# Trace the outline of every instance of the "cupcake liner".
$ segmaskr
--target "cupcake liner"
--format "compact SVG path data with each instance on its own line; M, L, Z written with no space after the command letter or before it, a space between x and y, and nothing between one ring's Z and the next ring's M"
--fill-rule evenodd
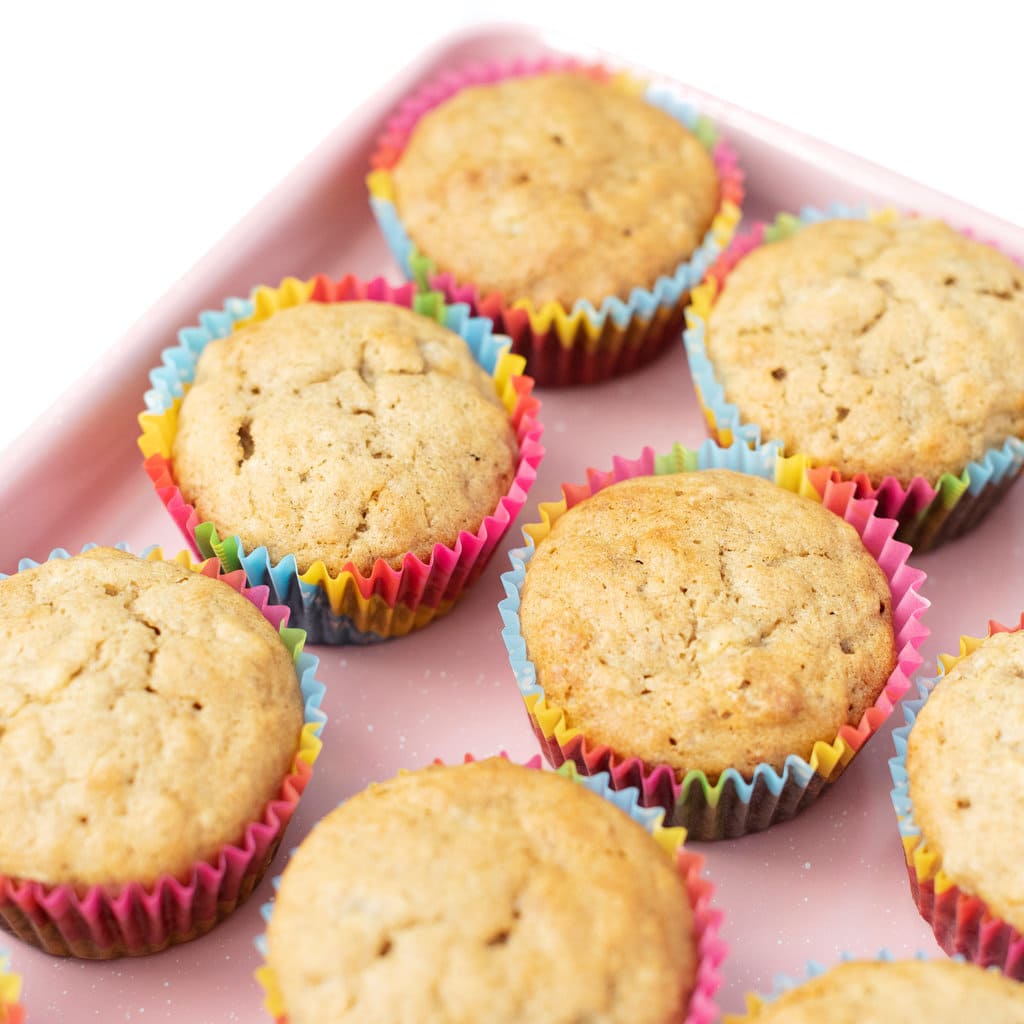
M703 874L704 858L685 848L686 830L681 828L664 826L662 809L643 806L638 789L612 787L606 773L582 777L570 762L559 767L558 772L611 802L647 830L675 863L678 873L684 879L692 908L698 958L695 982L684 1024L711 1024L719 1017L714 997L722 982L721 965L729 949L719 935L723 913L713 907L714 886ZM288 1017L273 970L265 962L256 972L256 977L265 994L264 1005L277 1024L287 1024ZM262 957L266 958L266 933L256 937L255 944ZM264 920L268 924L275 904L271 900L260 909ZM533 757L524 767L543 771L539 757ZM465 763L475 761L474 755L466 754ZM274 881L275 892L281 882L279 876ZM437 758L435 764L444 763Z
M449 73L410 96L387 125L371 161L374 169L367 178L371 206L389 248L406 277L442 292L449 301L467 302L474 312L494 320L495 329L511 337L513 351L526 357L528 370L539 385L554 386L592 383L627 372L651 360L681 331L688 295L729 242L739 222L744 194L743 176L734 149L717 138L713 123L663 85L649 84L599 66L583 64L565 57L485 63ZM668 113L694 133L711 153L720 181L720 206L699 248L670 275L661 277L651 288L635 287L626 301L608 296L597 306L582 298L568 308L553 300L538 307L529 299L482 292L470 282L457 280L449 273L438 273L432 259L417 250L397 213L392 169L400 157L420 117L466 87L553 71L574 72L606 83L608 87L637 95Z
M162 366L151 372L152 389L145 394L147 410L138 418L143 431L138 443L145 457L145 468L160 498L198 556L217 557L228 570L243 568L252 585L268 587L271 601L289 608L292 622L306 631L310 643L364 644L402 635L426 625L449 610L465 588L480 575L504 533L522 508L544 453L538 401L532 394L533 380L521 373L524 359L509 354L509 339L493 334L489 320L470 317L464 304L447 305L438 293L422 293L412 284L394 287L381 278L366 282L350 275L335 283L322 275L305 282L287 278L277 289L257 287L251 300L228 299L222 311L203 312L198 325L180 331L178 346L163 351ZM209 341L229 335L238 325L267 319L278 310L308 302L368 300L402 306L434 319L466 340L476 361L490 374L516 433L519 450L516 472L508 492L475 532L461 531L453 547L438 543L427 561L407 552L398 570L379 558L368 576L351 563L334 577L320 560L300 574L294 555L273 563L265 547L247 550L238 535L221 538L212 523L203 522L176 485L171 457L180 402L194 378L197 361Z
M526 546L509 552L513 569L501 577L507 595L498 606L504 622L503 640L535 734L547 759L556 766L570 760L582 774L609 773L612 787L638 787L644 805L664 808L669 824L683 826L692 840L734 838L789 819L815 800L837 780L857 752L881 726L910 685L910 678L922 661L918 650L930 631L919 621L929 602L918 594L926 574L906 564L911 548L892 539L896 522L875 515L875 502L855 497L853 483L828 483L820 496L806 478L804 456L783 458L774 445L751 450L739 441L724 449L708 440L696 452L677 445L669 455L657 456L649 447L635 460L615 457L610 473L589 471L586 485L564 485L562 502L540 504L541 522L523 527ZM713 784L701 770L690 770L680 783L670 765L649 763L589 740L565 710L547 699L521 632L519 609L527 563L560 514L610 484L637 476L687 472L711 468L725 468L763 477L790 491L816 499L852 525L885 574L891 588L897 664L874 705L865 712L857 726L844 725L834 739L816 742L808 760L795 753L787 757L781 772L767 763L759 764L749 779L730 767Z
M1011 435L1000 446L989 449L979 460L969 462L960 474L945 473L936 481L918 475L906 482L890 476L875 485L864 472L845 477L833 467L815 466L808 473L820 494L828 481L850 480L855 484L857 497L878 501L878 514L899 521L897 537L921 554L971 531L1001 499L1024 467L1024 439ZM724 446L736 439L755 446L762 442L762 427L742 420L738 407L726 400L725 391L706 352L705 339L708 321L718 295L736 264L754 248L790 237L809 224L837 218L885 222L896 218L892 210L871 211L835 203L823 211L806 206L797 217L782 213L771 225L759 221L735 239L730 247L708 272L704 283L692 290L691 305L687 310L684 342L696 393L705 415L711 435Z
M145 955L197 937L213 928L249 896L268 868L309 779L321 748L319 735L327 718L319 707L326 688L316 677L319 659L303 651L304 631L287 627L288 611L269 602L267 588L247 586L243 572L224 572L213 559L195 566L184 552L172 561L208 576L218 578L248 599L278 630L295 663L304 703L304 724L292 770L282 782L278 796L267 804L260 819L249 824L239 842L223 846L213 860L194 864L185 880L165 874L149 885L137 883L82 886L44 883L0 874L0 927L53 955L99 959ZM56 548L47 560L72 557L66 550ZM19 571L35 567L38 563L26 558L19 563ZM146 559L161 559L159 547L146 551Z
M948 955L958 954L984 967L996 967L1011 978L1024 982L1024 934L992 913L982 899L961 889L944 871L939 853L930 847L915 820L906 767L908 740L917 716L937 684L955 665L979 646L985 638L961 636L958 655L940 655L939 675L917 682L918 698L905 702L903 707L906 723L892 733L897 754L889 762L894 787L891 793L903 844L910 887L919 913L931 926L939 944ZM1008 627L991 620L987 636L1024 629L1023 614L1018 625Z
M811 960L806 962L804 976L779 974L774 977L772 990L769 994L747 993L746 998L747 1009L745 1013L740 1015L726 1014L722 1024L739 1024L758 1019L765 1008L785 993L827 972L831 967L820 962ZM924 961L930 959L925 953L918 951L911 957L896 957L888 949L882 949L873 957L856 956L846 951L839 953L839 963L869 960L894 963L900 960L913 959Z
M0 1024L23 1024L25 1017L24 1007L19 1002L22 984L20 976L9 969L9 959L6 951L0 949Z

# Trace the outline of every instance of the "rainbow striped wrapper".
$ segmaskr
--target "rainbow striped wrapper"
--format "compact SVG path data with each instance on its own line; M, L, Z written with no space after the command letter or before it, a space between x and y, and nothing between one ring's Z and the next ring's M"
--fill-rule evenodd
M249 824L239 841L225 846L209 861L195 863L186 878L163 875L154 882L82 886L46 883L0 874L0 925L19 938L55 955L97 959L146 955L203 935L226 917L250 895L268 868L310 777L321 748L320 734L327 717L319 708L326 689L316 676L319 659L303 651L305 633L288 626L288 609L269 603L267 587L247 587L244 572L224 572L215 559L194 565L186 552L172 560L201 574L220 579L246 598L274 625L292 656L304 703L304 724L290 774L282 781L278 796L267 804L260 819ZM55 549L47 560L72 558L66 550ZM152 548L143 557L158 561L162 556L159 548ZM19 572L35 567L38 563L26 558L19 565Z
M719 934L723 914L712 906L714 886L703 874L704 859L684 846L686 829L663 826L664 813L659 809L642 805L639 790L613 787L606 775L581 776L569 762L558 769L559 773L610 801L644 827L674 861L678 872L685 883L693 914L697 955L696 978L684 1024L710 1024L719 1018L714 996L722 983L721 966L728 949ZM287 1024L288 1016L273 970L265 962L255 974L265 993L265 1007L278 1024ZM256 939L256 946L262 957L266 957L266 933ZM269 922L274 906L272 901L262 907L264 921ZM535 756L525 767L542 771L540 759ZM466 755L467 764L476 759L471 755ZM281 880L275 878L275 890Z
M504 622L503 636L512 668L536 736L547 759L555 766L571 760L582 774L608 773L613 787L634 787L640 789L644 805L664 808L669 823L685 827L691 839L704 840L737 837L789 819L818 798L841 775L856 754L885 721L908 688L912 674L922 662L918 651L929 630L919 621L928 603L918 592L926 576L906 563L911 548L892 539L896 523L875 515L875 502L855 497L853 483L828 483L821 495L808 483L804 456L783 458L774 445L751 449L739 442L725 449L708 440L696 452L677 445L668 455L658 456L648 447L638 459L614 458L611 472L589 471L586 485L562 485L563 500L540 505L541 522L522 528L527 545L509 552L513 569L502 576L507 597L498 605ZM762 762L749 778L730 768L713 781L700 769L687 770L680 779L670 765L646 763L626 750L617 750L589 739L575 724L567 711L549 701L526 647L519 619L520 598L529 559L560 516L568 509L615 482L639 476L696 471L719 467L762 477L786 489L817 500L852 525L885 574L891 590L897 662L885 686L856 726L844 725L835 737L823 737L806 756L801 752L790 753L781 769Z
M910 887L919 912L932 927L939 945L949 955L960 955L984 967L995 967L1018 981L1024 981L1024 934L991 912L981 898L960 888L943 869L941 855L931 847L915 821L906 764L909 737L918 714L941 679L959 662L979 647L985 638L961 636L958 655L940 655L939 675L918 681L918 698L904 702L906 724L895 730L893 736L897 754L889 763L894 785L892 796L904 849ZM1000 632L1016 632L1024 628L1023 614L1017 626L1008 627L990 620L988 637Z
M820 494L828 482L851 481L856 485L856 496L876 500L879 514L899 521L898 537L920 554L971 531L1003 497L1024 467L1024 439L1013 436L967 464L959 474L946 472L937 480L916 476L907 481L887 476L875 485L865 472L846 477L833 467L814 464L807 470ZM706 347L708 324L716 301L735 266L754 249L792 236L807 225L831 219L865 219L882 223L896 218L892 210L875 211L835 204L822 211L807 206L796 216L781 213L771 225L760 221L741 233L708 272L705 281L692 292L691 304L687 310L684 342L696 393L712 436L721 444L730 445L735 439L754 446L773 439L764 437L760 425L744 421L737 406L728 401Z
M629 76L565 57L480 64L448 73L407 98L380 137L367 181L372 209L393 256L407 278L443 292L449 301L467 302L475 313L492 319L496 329L512 338L513 351L526 357L528 371L540 385L553 386L594 383L644 365L679 335L689 294L729 242L739 222L744 194L743 176L734 150L719 138L712 122L665 86L645 83ZM537 307L530 299L480 291L472 281L456 281L451 274L438 271L429 254L420 252L409 237L396 206L392 172L421 117L465 88L554 71L577 73L605 83L609 87L637 95L671 115L694 133L713 157L720 184L720 206L700 246L671 273L652 284L640 282L625 300L610 295L596 306L582 298L568 308L553 300Z
M310 643L364 644L402 635L422 627L449 611L466 587L480 575L505 532L522 508L544 453L532 378L522 375L523 358L509 354L509 339L493 334L489 320L469 316L466 305L447 305L439 294L422 292L412 285L393 287L381 278L366 282L350 275L335 283L320 275L305 282L287 278L277 289L257 288L251 300L228 299L222 311L201 313L198 325L179 332L179 345L164 351L161 366L150 373L153 389L146 393L147 410L138 417L143 432L138 443L145 457L145 468L158 495L197 555L218 558L227 569L244 568L251 584L268 587L273 601L290 608L293 623L306 631ZM212 339L224 337L246 323L268 319L278 310L308 302L342 302L359 300L400 305L432 318L465 339L476 361L491 375L517 437L519 456L511 487L475 532L462 531L453 546L437 543L427 561L407 552L398 569L379 558L368 576L351 563L333 576L320 560L302 572L291 554L274 563L264 546L249 551L240 535L220 537L212 523L202 522L194 507L185 500L175 480L172 453L181 399L193 381L199 356Z

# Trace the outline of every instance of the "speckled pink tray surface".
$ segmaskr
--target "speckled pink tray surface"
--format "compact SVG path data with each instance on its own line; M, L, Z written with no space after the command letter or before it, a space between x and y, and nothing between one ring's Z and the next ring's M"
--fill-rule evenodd
M534 29L500 26L474 29L440 41L350 117L147 315L76 388L77 402L59 403L0 457L0 571L13 572L21 555L42 559L53 548L126 541L136 550L157 542L173 553L183 545L142 470L135 425L150 369L181 327L230 295L245 295L253 284L318 273L398 276L370 214L363 180L375 136L400 97L446 68L480 60L550 52L545 36ZM680 343L646 369L600 387L541 392L548 453L527 507L482 578L447 618L410 637L370 648L320 648L328 718L322 757L283 846L292 849L326 811L370 782L432 761L504 751L521 760L537 751L499 634L500 573L508 567L506 550L520 540L519 526L535 517L536 503L558 497L560 482L583 480L587 466L607 467L613 454L636 455L646 443L664 451L676 440L696 446L705 436ZM889 790L890 722L822 801L794 821L757 836L702 846L725 918L723 934L731 947L720 1002L724 1010L740 1010L744 990L769 988L774 972L799 972L809 956L829 962L843 949L871 955L879 948L942 955L910 898ZM267 1020L253 972L259 962L252 940L263 929L258 909L272 892L269 877L246 905L207 937L150 958L102 963L56 960L0 934L23 981L29 1022L121 1021L256 1022ZM737 148L748 175L747 219L837 200L897 207L942 217L1023 256L1024 231L840 151L681 85ZM929 674L940 651L955 649L961 632L982 633L990 616L1010 622L1024 609L1024 489L1016 488L978 532L913 563L926 570L931 636L923 649ZM662 69L670 80L685 81L684 66ZM285 866L281 852L272 873Z

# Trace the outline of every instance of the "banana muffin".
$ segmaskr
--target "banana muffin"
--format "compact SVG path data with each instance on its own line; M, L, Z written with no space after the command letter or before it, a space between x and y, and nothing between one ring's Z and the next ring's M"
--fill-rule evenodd
M977 966L943 960L917 961L854 961L843 963L781 994L777 999L759 1005L747 1015L727 1018L728 1024L756 1021L760 1024L870 1024L888 1024L895 1021L926 1021L930 1024L959 1024L971 1020L1007 1024L1024 1024L1024 986Z
M429 318L388 302L307 302L281 311L210 343L199 358L195 381L182 402L173 447L174 477L185 499L223 535L238 534L249 551L265 545L274 563L293 553L301 573L320 560L334 576L350 564L368 576L379 558L398 569L408 551L428 562L435 544L455 545L461 531L475 532L507 492L517 466L517 438L491 378L477 363L464 339Z
M561 514L526 565L519 615L527 653L549 704L564 710L568 724L594 746L609 747L619 756L670 767L680 782L691 770L701 770L712 784L729 768L748 779L762 763L781 771L789 755L809 758L817 741L832 742L843 726L856 725L882 692L896 663L891 592L886 577L851 525L818 503L757 477L725 469L636 477L607 487Z
M712 157L701 141L676 118L640 97L582 73L549 72L467 87L421 117L393 170L394 204L410 239L442 271L478 288L481 294L500 292L509 303L526 298L539 306L552 299L568 310L581 298L598 305L609 295L628 300L632 288L652 288L660 276L670 275L700 246L719 208L719 179Z
M764 440L780 440L788 453L801 452L848 477L865 473L875 485L888 476L906 485L918 475L934 485L946 472L959 476L968 464L1024 432L1024 270L994 248L967 238L941 222L918 219L864 220L835 219L806 225L788 237L755 248L730 271L710 313L704 343L726 402L736 405L741 423L757 424Z
M938 867L967 897L979 897L991 913L1024 934L1024 879L1018 866L1024 862L1024 831L1018 826L1024 817L1024 631L993 633L938 681L913 724L907 744L906 773L914 819L924 844L938 859Z
M532 770L496 759L406 773L357 795L324 818L295 852L282 878L267 931L267 959L290 1024L372 1024L404 1020L425 1024L601 1021L607 1024L682 1024L695 983L698 957L688 891L672 860L644 828L610 802L558 774Z
M299 748L304 706L293 660L275 629L247 599L224 583L167 562L147 561L114 549L98 548L69 559L55 559L0 581L0 754L6 777L0 792L0 875L53 885L90 886L150 884L166 874L185 882L196 863L213 860L224 845L237 842L277 795Z

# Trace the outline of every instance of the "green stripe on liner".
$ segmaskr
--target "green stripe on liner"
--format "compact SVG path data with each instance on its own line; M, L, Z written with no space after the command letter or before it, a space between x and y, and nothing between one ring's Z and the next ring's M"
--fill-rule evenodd
M665 475L680 472L692 472L699 469L698 458L698 453L677 443L672 448L669 453L655 456L655 475Z
M435 272L434 261L424 255L413 245L409 253L408 259L413 278L419 289L430 290L428 277Z
M767 227L764 234L764 242L771 243L786 239L796 234L804 225L800 218L791 214L783 213L778 215L774 223Z
M970 481L968 471L966 470L958 477L951 473L944 473L937 483L938 497L946 510L952 509L959 501L968 489Z
M712 121L706 115L699 115L696 121L694 129L694 133L703 146L709 150L713 147L717 140L717 131Z
M415 294L413 302L413 311L421 315L431 318L443 326L445 325L446 306L442 296L439 292L428 291Z
M297 662L303 650L306 639L306 634L305 630L298 628L288 627L282 624L280 628L280 636L282 641L292 658L293 664Z
M197 546L204 558L217 557L225 571L234 571L242 568L235 539L231 536L221 541L212 522L204 522L197 526L194 534Z
M691 788L694 784L699 784L706 804L712 808L717 808L727 779L725 771L721 774L716 784L712 785L704 772L698 769L691 769L685 776L677 800L677 805L685 803Z
M218 542L215 529L211 522L203 522L196 527L194 534L195 540L200 553L205 558L215 557L216 553L214 549L214 544Z

